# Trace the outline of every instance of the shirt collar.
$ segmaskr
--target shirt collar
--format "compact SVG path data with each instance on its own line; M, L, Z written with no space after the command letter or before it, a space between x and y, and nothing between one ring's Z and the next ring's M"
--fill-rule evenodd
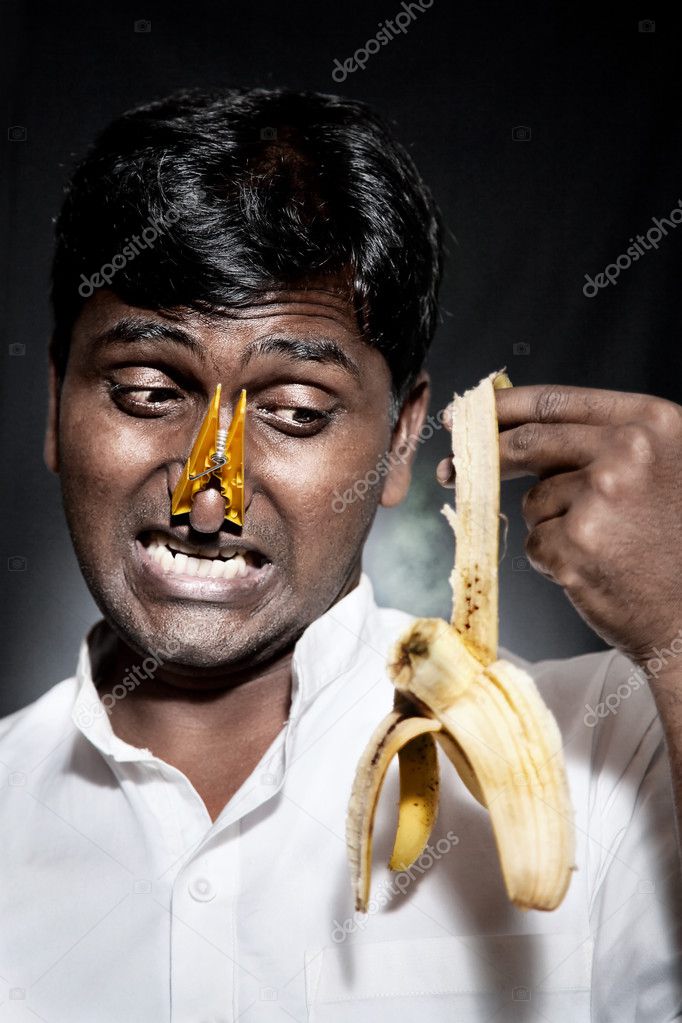
M357 586L310 625L306 629L295 645L292 660L292 711L300 711L327 685L357 665L358 660L367 652L378 653L372 645L371 634L371 619L376 607L372 584L368 576L363 572Z
M297 719L305 708L324 687L353 667L364 653L374 650L369 631L372 614L376 608L372 584L368 576L363 571L357 586L307 627L295 645L292 658L292 718ZM125 742L114 733L107 711L98 694L92 675L92 664L101 645L110 641L110 631L104 620L100 620L81 642L76 673L77 691L71 717L77 729L102 753L119 762L155 759L150 750L135 747Z

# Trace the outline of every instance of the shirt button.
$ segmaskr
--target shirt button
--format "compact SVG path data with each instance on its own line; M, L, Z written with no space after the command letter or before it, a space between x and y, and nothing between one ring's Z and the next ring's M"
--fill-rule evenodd
M204 902L210 901L215 897L216 893L215 889L208 879L201 877L197 877L190 882L188 887L190 895L197 901Z

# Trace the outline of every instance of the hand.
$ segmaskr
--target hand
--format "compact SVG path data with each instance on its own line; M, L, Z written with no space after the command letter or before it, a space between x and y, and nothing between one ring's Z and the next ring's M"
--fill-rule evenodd
M564 588L573 605L598 635L643 666L655 647L666 647L682 633L682 407L652 396L573 387L538 385L496 391L502 478L535 475L540 480L524 494L522 512L529 530L525 545L528 558L538 571ZM444 486L455 485L451 459L446 459L438 465L437 477Z

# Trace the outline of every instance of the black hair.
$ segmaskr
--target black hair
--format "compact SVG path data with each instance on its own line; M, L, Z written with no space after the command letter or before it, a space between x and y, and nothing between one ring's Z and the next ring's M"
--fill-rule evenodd
M422 366L436 326L438 289L442 265L441 231L438 210L411 159L377 115L362 103L320 93L262 89L187 90L125 113L101 132L71 178L56 226L56 244L52 274L54 322L52 348L60 376L65 370L73 325L86 299L104 284L129 304L160 310L188 307L208 312L247 304L266 290L303 286L312 279L346 280L364 338L382 352L392 374L394 397L400 402Z

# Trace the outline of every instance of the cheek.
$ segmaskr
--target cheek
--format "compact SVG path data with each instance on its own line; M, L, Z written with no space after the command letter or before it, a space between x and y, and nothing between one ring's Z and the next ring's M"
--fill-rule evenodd
M132 428L123 419L101 414L65 414L60 425L61 476L65 499L70 508L78 508L79 518L87 517L88 527L97 530L99 524L121 518L130 507L131 497L158 463L159 442L148 429L143 435L139 428Z
M332 503L334 499L335 475L330 459L319 456L287 460L284 456L271 460L260 477L252 479L255 489L261 489L270 503L274 504L280 516L289 522L292 531L309 530L313 525L322 530L333 516ZM246 478L249 483L249 473L247 467Z
M298 537L300 545L308 547L312 556L319 556L320 549L339 550L347 543L357 546L358 538L364 534L375 511L383 479L375 467L381 456L376 440L367 444L364 451L349 441L332 445L305 445L303 441L288 451L280 449L269 453L267 460L252 462L252 482L256 490L261 489L270 502L275 505L280 516L287 521L291 534Z
M312 438L285 439L273 444L269 438L252 437L246 462L246 478L251 474L253 486L271 489L274 500L285 499L287 506L310 512L313 507L322 518L331 507L336 493L351 488L357 489L357 483L369 480L371 486L380 477L377 468L386 449L381 446L384 439L378 423L377 430L369 430L365 421L354 430L350 422L345 428L327 432Z

